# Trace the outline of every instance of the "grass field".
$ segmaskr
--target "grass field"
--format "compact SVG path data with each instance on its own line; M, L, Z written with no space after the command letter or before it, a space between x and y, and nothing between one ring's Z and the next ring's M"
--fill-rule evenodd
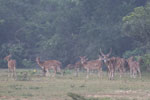
M41 75L41 71L39 70L35 73L31 75L25 76L21 76L23 71L24 72L30 72L30 73L34 70L27 70L17 69L18 80L14 80L10 78L7 78L7 70L1 69L0 70L0 100L72 100L67 94L70 92L78 94L83 96L87 98L98 98L98 100L150 100L150 74L146 73L142 74L142 79L136 78L137 79L132 79L127 75L120 79L117 74L114 80L108 80L107 74L103 72L103 78L99 79L96 74L94 74L90 75L89 79L86 79L86 74L82 72L80 72L80 76L78 77L74 77L73 73L68 71L64 76L62 76L58 74L55 78L53 77L42 77ZM20 79L19 78L20 75Z

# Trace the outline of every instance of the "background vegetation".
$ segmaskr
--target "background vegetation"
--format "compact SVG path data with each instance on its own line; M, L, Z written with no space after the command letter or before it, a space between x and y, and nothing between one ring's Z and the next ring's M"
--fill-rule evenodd
M147 57L144 64L147 64L143 66L149 67L150 54L148 54L150 50L150 5L148 0L0 0L0 67L3 68L7 67L6 62L2 59L7 55L11 53L13 55L12 59L13 58L17 60L17 68L33 68L37 66L35 63L35 56L41 56L42 60L49 59L56 59L62 62L64 67L69 63L73 63L79 60L79 56L86 55L90 59L96 59L98 56L100 47L106 54L111 47L113 49L112 56L118 56L127 58L132 55Z

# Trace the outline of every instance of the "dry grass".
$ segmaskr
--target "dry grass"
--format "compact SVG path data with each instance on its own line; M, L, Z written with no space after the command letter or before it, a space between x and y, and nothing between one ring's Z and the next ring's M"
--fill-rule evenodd
M85 79L85 73L80 73L80 77L75 77L70 73L66 74L62 77L61 75L57 75L56 78L50 77L44 78L46 77L41 77L40 71L36 72L34 75L30 76L31 80L23 81L16 81L12 79L8 78L7 80L7 70L1 69L0 72L0 100L70 100L72 99L66 95L70 92L79 94L88 98L97 98L100 100L150 100L150 78L149 80L150 75L146 72L142 77L142 79L136 78L138 79L132 79L127 75L125 75L121 80L117 75L115 79L116 80L108 80L106 73L104 73L103 78L99 79L96 74L92 74L88 80ZM28 72L30 70L17 70L18 74L23 71L27 71Z

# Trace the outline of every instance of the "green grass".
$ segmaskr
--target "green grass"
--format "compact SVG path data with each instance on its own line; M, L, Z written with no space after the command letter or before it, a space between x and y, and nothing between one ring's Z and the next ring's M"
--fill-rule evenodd
M43 77L41 76L42 74L40 70L39 70L35 73L31 75L32 70L23 70L17 69L17 75L20 75L20 73L25 71L30 73L29 74L28 76L30 80L16 80L16 81L10 78L7 78L7 70L1 69L0 70L0 100L24 100L22 99L29 100L73 100L66 94L71 93L73 93L78 94L88 99L89 100L136 100L150 100L150 75L149 73L145 73L142 75L142 79L136 78L137 79L132 79L127 75L120 79L118 74L114 80L108 80L107 74L103 72L103 78L99 79L96 74L94 74L90 75L89 79L86 79L86 73L80 72L80 76L75 78L73 73L68 72L63 76L62 76L58 74L55 78L51 77ZM90 99L90 98L94 98L95 99Z

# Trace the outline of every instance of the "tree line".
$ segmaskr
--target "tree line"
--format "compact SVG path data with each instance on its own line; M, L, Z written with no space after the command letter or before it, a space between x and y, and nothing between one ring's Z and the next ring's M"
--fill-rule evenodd
M149 66L150 57L149 52L150 48L149 44L150 38L149 39L150 31L150 5L148 0L0 0L0 62L1 68L7 67L7 63L2 59L10 53L17 62L17 67L22 68L32 68L38 66L35 62L35 58L39 56L44 60L47 59L54 59L58 60L62 62L64 67L69 63L74 63L79 60L79 56L86 56L90 59L94 59L98 58L99 50L101 47L104 52L108 52L111 47L112 49L112 56L118 56L127 58L132 55L137 56L142 56L144 60L145 67Z

